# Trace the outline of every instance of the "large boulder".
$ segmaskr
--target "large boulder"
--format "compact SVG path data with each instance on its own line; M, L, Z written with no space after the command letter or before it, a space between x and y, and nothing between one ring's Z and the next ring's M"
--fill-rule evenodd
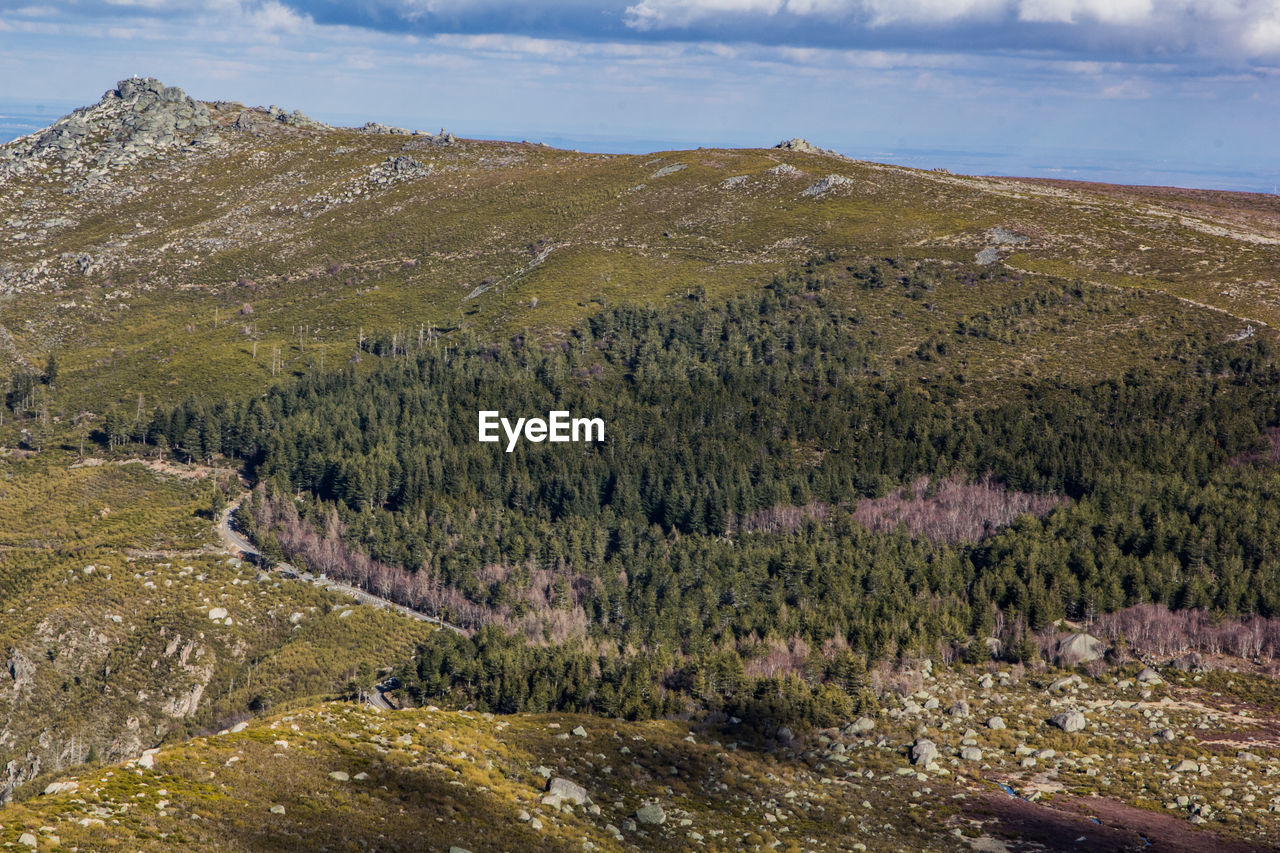
M919 739L911 746L911 755L912 763L919 767L926 767L935 761L938 756L938 750L936 745L933 741L926 739Z
M1086 719L1080 711L1076 710L1072 710L1053 715L1049 720L1050 724L1055 726L1066 732L1070 733L1080 731L1084 729L1086 724Z
M584 805L590 801L590 797L585 788L570 780L558 777L548 781L547 792L542 799L543 804L551 805L558 807L563 803L569 803L573 805Z
M1146 666L1136 677L1137 682L1141 684L1158 685L1162 683L1162 679L1154 669Z
M875 721L866 716L862 716L844 728L844 735L853 736L864 734L872 731L875 727Z
M654 825L660 825L665 823L667 817L665 811L659 803L649 803L640 807L635 814L637 821L643 824Z
M1070 667L1079 664L1099 659L1106 653L1106 645L1102 640L1085 633L1078 633L1062 639L1058 642L1055 657L1056 662L1059 666Z

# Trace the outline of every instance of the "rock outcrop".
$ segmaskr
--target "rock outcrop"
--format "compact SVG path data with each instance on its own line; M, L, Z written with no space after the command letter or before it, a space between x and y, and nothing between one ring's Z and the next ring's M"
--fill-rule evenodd
M442 128L438 134L422 133L415 131L411 134L413 138L404 144L403 150L421 150L435 147L450 146L457 144L459 139L453 134Z
M162 151L189 143L197 133L214 124L208 106L189 97L181 88L165 85L156 78L135 78L120 81L114 89L108 90L97 104L78 109L46 129L22 138L0 149L0 174L23 174L56 164L93 173L131 164Z
M1106 650L1106 644L1101 640L1086 633L1078 633L1065 638L1058 642L1056 653L1056 663L1062 667L1069 667L1101 658Z
M805 152L806 153L825 153L824 150L819 148L808 141L799 137L781 141L773 147L778 149Z
M855 182L844 175L831 174L814 183L802 191L801 195L807 197L814 197L821 196L835 189L852 186Z
M16 696L21 695L22 691L33 683L35 672L35 664L20 649L12 648L5 666L5 670L12 682L12 690Z

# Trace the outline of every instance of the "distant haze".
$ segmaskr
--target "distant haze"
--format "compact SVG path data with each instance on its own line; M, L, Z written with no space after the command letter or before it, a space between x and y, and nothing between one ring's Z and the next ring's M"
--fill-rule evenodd
M32 130L33 120L53 118L35 106L90 104L117 80L134 74L158 77L200 99L227 99L297 109L322 120L353 125L371 120L479 137L534 140L584 150L631 152L674 148L764 146L795 135L854 157L975 174L1008 174L1273 192L1280 175L1280 5L1272 0L614 0L366 0L357 4L294 0L186 0L175 2L53 1L38 4L0 0L0 137Z
M976 151L908 146L870 149L819 138L814 143L858 159L929 169L942 168L961 174L1038 177L1124 184L1161 185L1272 193L1280 179L1280 169L1257 173L1226 163L1217 164L1135 159L1131 152L1085 151ZM766 147L780 141L781 137L700 139L676 136L669 137L631 138L605 135L521 134L505 127L449 127L463 137L535 141L559 148L606 153L635 153L703 147ZM45 127L80 105L0 101L0 144ZM361 115L315 109L309 115L339 125L358 125L370 120L399 124L421 130L437 130L439 126L402 115Z

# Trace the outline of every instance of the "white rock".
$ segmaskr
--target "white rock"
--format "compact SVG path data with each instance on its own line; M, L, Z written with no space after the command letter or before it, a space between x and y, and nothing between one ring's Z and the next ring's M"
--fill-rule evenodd
M1080 711L1074 710L1053 715L1048 722L1068 733L1080 731L1084 729L1086 725L1086 719Z
M547 795L543 798L544 802L553 797L556 801L556 807L562 802L566 802L576 805L583 805L590 801L590 797L586 789L576 783L564 778L557 777L550 780L547 787Z
M78 783L74 781L66 781L64 782L54 782L47 785L43 792L46 795L54 795L64 793L74 792L78 790Z
M654 803L649 803L640 807L635 814L636 819L641 823L652 825L662 825L667 819L665 811L660 804Z
M911 749L911 756L913 764L919 767L926 767L935 761L938 755L937 745L932 741L927 739L919 739L913 745Z

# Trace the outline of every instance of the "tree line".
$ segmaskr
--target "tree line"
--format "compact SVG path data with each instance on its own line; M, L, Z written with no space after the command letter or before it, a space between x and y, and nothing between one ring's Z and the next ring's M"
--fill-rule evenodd
M267 553L346 566L408 602L476 625L472 637L439 636L400 674L406 690L421 700L451 698L500 710L570 708L642 717L695 708L815 721L866 703L864 676L867 665L908 651L959 650L977 660L988 654L983 638L1000 635L1005 656L1027 658L1038 653L1029 635L1059 617L1086 619L1144 602L1230 614L1280 615L1280 475L1258 452L1280 418L1280 376L1267 340L1219 341L1190 333L1166 344L1161 370L1134 368L1120 378L1078 384L1038 376L990 401L949 376L910 380L883 372L885 337L833 291L823 263L815 263L756 292L714 303L701 298L659 309L621 305L601 311L552 346L522 337L496 342L465 336L363 341L364 363L280 384L258 399L188 403L106 429L195 459L220 454L240 459L262 486L247 513ZM857 522L859 501L881 500L925 476L938 483L982 482L1047 498L1011 503L1038 509L976 541L930 541L906 524L873 532ZM609 424L603 444L519 444L513 453L476 440L476 411L497 408L520 415L565 409ZM1090 294L1059 282L1052 298L1029 297L1011 310L1016 318ZM956 337L995 334L1003 315L995 310L953 332ZM865 287L884 287L885 265L853 270ZM901 286L927 291L931 283L914 273Z

